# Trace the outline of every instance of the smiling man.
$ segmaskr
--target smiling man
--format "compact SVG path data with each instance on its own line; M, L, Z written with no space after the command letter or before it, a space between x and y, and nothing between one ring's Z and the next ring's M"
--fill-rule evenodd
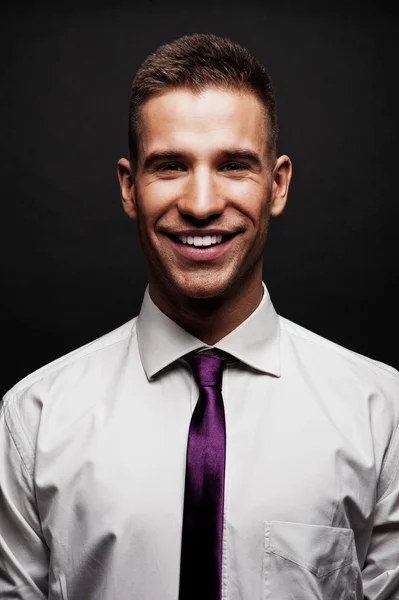
M286 155L278 156L275 99L268 73L245 49L221 37L193 34L161 47L143 63L133 83L130 111L130 159L120 159L118 169L123 205L128 216L137 220L140 238L149 269L149 281L138 317L96 341L40 369L16 385L3 399L0 424L0 598L23 600L178 600L390 600L399 599L399 375L393 368L347 350L277 315L262 277L262 262L270 218L284 211L291 175L291 161Z

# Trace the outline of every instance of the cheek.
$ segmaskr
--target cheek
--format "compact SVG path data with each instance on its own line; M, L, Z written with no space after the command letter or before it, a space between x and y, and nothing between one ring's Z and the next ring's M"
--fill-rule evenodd
M137 204L137 208L142 218L142 224L147 229L151 230L159 219L161 218L168 209L175 198L178 197L176 193L174 182L168 182L173 184L171 185L165 185L166 182L159 181L147 186L144 188L136 190Z
M264 186L250 180L248 181L243 181L229 182L229 186L225 187L226 197L233 202L239 211L243 213L252 221L254 225L258 227L268 214L269 196L268 190Z

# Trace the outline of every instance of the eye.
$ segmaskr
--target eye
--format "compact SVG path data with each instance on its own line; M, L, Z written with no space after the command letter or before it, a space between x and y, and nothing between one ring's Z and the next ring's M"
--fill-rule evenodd
M183 171L184 169L183 165L182 165L178 163L171 162L169 163L164 163L157 166L157 170L161 172L170 172Z
M248 167L245 165L241 163L235 162L230 162L222 166L222 170L229 171L237 171L246 170Z

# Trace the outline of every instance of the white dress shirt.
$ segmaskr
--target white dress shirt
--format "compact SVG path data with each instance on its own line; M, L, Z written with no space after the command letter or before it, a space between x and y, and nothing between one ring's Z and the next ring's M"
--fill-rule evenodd
M139 316L107 335L55 361L22 380L4 398L0 415L0 599L12 600L177 600L178 595L187 434L199 390L182 355L206 346L165 316L151 301L147 287ZM262 302L247 320L214 346L238 359L225 367L222 390L226 415L226 464L222 591L224 600L388 600L399 599L399 374L395 369L341 347L276 314L265 286Z

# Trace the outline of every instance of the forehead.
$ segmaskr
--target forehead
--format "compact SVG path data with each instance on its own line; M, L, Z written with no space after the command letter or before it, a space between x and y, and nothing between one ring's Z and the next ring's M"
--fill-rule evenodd
M184 89L177 89L149 99L142 107L138 135L140 153L147 154L157 149L176 148L200 151L211 150L215 147L245 145L260 153L265 151L267 130L264 107L255 94L245 91L230 91L210 88L197 93Z

